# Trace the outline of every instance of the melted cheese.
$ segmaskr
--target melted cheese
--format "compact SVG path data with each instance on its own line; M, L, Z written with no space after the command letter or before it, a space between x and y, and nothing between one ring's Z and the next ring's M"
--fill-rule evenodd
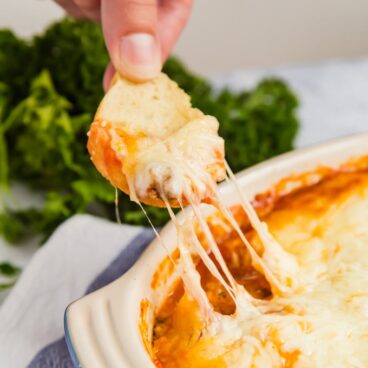
M242 205L250 220L252 225L262 241L264 249L263 256L259 256L241 230L231 213L222 202L221 198L211 177L203 173L197 175L197 180L202 179L201 183L207 192L213 193L211 200L237 233L251 256L254 266L262 272L271 285L275 293L284 294L290 292L291 286L295 286L299 270L298 264L291 254L285 251L277 242L269 232L266 224L262 224L250 203L240 190L232 173L227 164L227 169L231 176L231 179L239 192ZM177 230L179 245L186 237L189 249L196 247L194 253L198 255L210 270L226 289L235 302L238 314L251 313L258 314L257 304L259 304L250 294L235 281L224 260L204 216L201 211L199 200L199 196L196 191L192 192L194 186L189 193L184 187L184 194L188 200L203 232L210 250L214 256L225 278L220 275L213 264L209 262L203 251L198 248L198 241L195 236L188 237L188 226L192 226L192 233L194 233L194 222L187 221L187 226L181 226L172 212L168 201L165 202ZM209 315L210 310L206 305L207 301L202 298L195 297L200 294L196 291L194 297L197 301L201 309L207 311L204 319L215 321L220 320L213 314ZM222 326L218 323L207 327L212 331L222 330ZM188 284L189 279L184 280L187 290L193 294L193 286ZM165 198L165 191L161 190L160 196ZM185 251L181 248L181 254Z
M343 183L340 195L325 200L318 198L318 190L313 197L307 192L295 203L303 204L305 208L282 208L273 212L267 219L267 225L251 224L260 232L255 232L250 241L263 238L263 252L260 256L270 272L289 290L285 293L274 292L270 300L246 298L246 304L236 303L236 312L230 316L211 311L216 317L212 319L212 328L199 322L197 326L202 332L201 338L194 342L182 341L186 347L182 353L183 358L177 361L171 354L169 361L162 356L162 367L203 367L207 366L263 368L292 367L298 368L347 367L368 367L368 225L368 173L362 173L359 180L353 179L347 184ZM180 331L169 328L165 335L168 340ZM159 357L161 342L159 338L154 345ZM323 210L316 211L316 199L323 204ZM241 204L245 207L250 204L244 197ZM248 209L249 220L256 213ZM197 309L192 304L192 314ZM172 347L175 351L181 344ZM257 216L253 221L259 221Z
M204 184L204 176L209 176L216 182L223 174L222 166L217 161L217 152L222 152L223 141L217 134L218 124L217 120L210 116L204 116L188 123L166 138L149 136L137 138L132 149L126 142L122 145L122 138L113 127L109 130L112 138L111 146L118 157L124 157L123 173L127 178L131 200L137 201L141 198L147 198L152 190L161 191L170 199L181 198L186 190L187 195L194 196L193 191L195 189L195 196L202 199L208 197L207 188Z

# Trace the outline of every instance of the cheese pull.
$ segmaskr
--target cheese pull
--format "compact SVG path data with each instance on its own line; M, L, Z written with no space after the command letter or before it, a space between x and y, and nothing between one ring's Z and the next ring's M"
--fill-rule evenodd
M88 149L93 162L102 175L116 187L128 194L132 200L163 207L163 195L168 199L172 207L186 205L193 194L202 201L207 201L212 195L208 181L219 182L225 178L224 157L224 141L218 134L219 123L214 117L205 115L199 110L192 107L189 96L162 72L158 77L151 81L139 84L128 81L116 75L109 90L101 102L89 132Z

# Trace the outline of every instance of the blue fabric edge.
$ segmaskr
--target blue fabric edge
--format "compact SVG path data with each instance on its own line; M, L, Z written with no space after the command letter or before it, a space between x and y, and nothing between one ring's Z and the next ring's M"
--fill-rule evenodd
M64 327L65 339L70 356L73 364L76 368L80 368L81 366L75 350L71 341L71 339L68 326L67 315L69 307L68 305L64 313Z

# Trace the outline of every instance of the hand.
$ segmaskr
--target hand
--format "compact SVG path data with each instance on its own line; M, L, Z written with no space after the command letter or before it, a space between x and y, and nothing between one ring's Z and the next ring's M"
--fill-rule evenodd
M66 11L69 15L79 18L86 18L101 21L105 39L112 63L107 67L104 78L104 87L107 89L111 79L116 70L129 79L136 81L144 81L155 77L161 69L162 64L169 54L184 27L188 20L193 0L56 0Z

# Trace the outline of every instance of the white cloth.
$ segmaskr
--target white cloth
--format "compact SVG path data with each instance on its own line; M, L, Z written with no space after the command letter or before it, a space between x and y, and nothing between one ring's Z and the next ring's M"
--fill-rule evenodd
M22 274L18 282L0 308L0 367L9 368L22 368L27 366L39 350L63 335L63 316L66 306L84 294L88 286L99 273L103 271L128 243L141 232L143 228L124 225L119 225L87 215L79 215L72 218L61 225L45 245L37 252L28 266Z
M76 216L63 224L43 247L39 249L0 309L0 367L9 368L24 367L40 349L63 334L63 327L61 321L65 308L69 303L83 294L91 280L109 264L129 241L138 234L140 228L118 225L88 216ZM302 126L298 140L298 146L303 146L340 136L368 130L368 60L363 61L326 63L322 65L305 66L259 71L241 71L212 78L218 87L226 85L236 89L249 88L265 75L273 75L283 77L296 92L301 102L299 113Z

